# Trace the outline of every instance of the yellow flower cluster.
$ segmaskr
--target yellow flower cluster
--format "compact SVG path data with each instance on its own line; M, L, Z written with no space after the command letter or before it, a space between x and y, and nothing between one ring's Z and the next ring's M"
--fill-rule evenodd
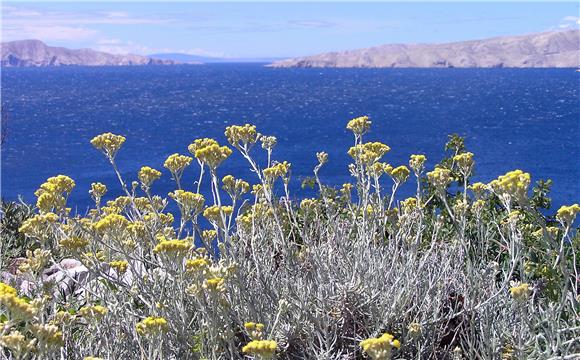
M187 272L194 273L200 273L205 271L211 264L209 260L205 258L201 257L194 259L187 259L185 264L185 268Z
M410 197L400 203L402 208L404 212L410 212L417 208L417 199L413 197Z
M509 196L518 199L523 199L526 197L527 191L531 181L529 173L525 173L521 170L515 170L498 177L498 179L494 180L489 184L492 189L499 195Z
M410 156L409 166L413 169L413 170L416 174L420 174L423 171L425 162L426 162L426 156L424 155L418 154L414 154Z
M144 166L139 170L138 174L138 178L144 188L149 188L154 181L158 180L161 176L161 172L148 166Z
M317 152L316 154L319 164L325 164L328 160L328 153L324 152Z
M55 223L58 221L58 217L56 214L48 212L50 213L38 214L24 221L20 227L19 232L29 237L33 237L40 238L46 235L46 230L49 229L50 225Z
M369 166L378 161L387 153L390 151L390 147L385 144L378 142L369 142L362 144L358 144L354 146L349 149L348 154L358 163Z
M393 170L393 166L385 162L376 162L374 163L368 167L368 171L371 176L381 177L384 174L391 175Z
M204 217L215 224L222 224L222 216L230 216L233 212L233 208L230 206L223 206L213 205L206 208L203 213Z
M263 359L271 359L274 355L278 347L276 342L272 340L253 340L245 345L242 349L243 353L261 357Z
M140 322L136 324L136 330L139 335L144 336L153 336L158 334L162 332L166 332L168 329L168 322L164 318L160 317L150 317L152 316L146 318Z
M31 330L38 340L40 344L52 346L58 346L62 345L63 341L63 335L57 326L53 325L45 324L42 325L36 324L31 325Z
M465 174L471 171L471 169L474 163L473 158L474 154L470 152L466 152L453 156L453 160L463 172Z
M231 145L237 148L247 148L248 145L252 145L256 143L258 139L258 134L256 130L256 126L248 124L241 126L235 125L226 127L225 134L228 141Z
M266 204L257 203L253 205L252 204L251 208L242 215L237 218L237 222L238 226L247 231L251 230L252 226L255 221L268 218L274 214L272 208Z
M119 260L117 261L113 261L109 262L109 266L117 271L118 274L122 274L125 273L128 267L128 261L124 260Z
M442 190L446 188L452 180L451 173L449 169L441 168L436 168L432 171L427 173L428 180L436 189Z
M103 233L117 233L122 231L126 228L129 223L129 221L122 215L117 214L113 213L106 216L100 220L95 224L95 228L98 232Z
M263 323L245 322L244 327L247 332L249 336L252 340L260 340L263 338L263 334L265 327Z
M262 148L268 151L272 151L272 149L276 146L277 142L277 138L273 136L262 136L261 135L260 140L262 143Z
M391 176L396 183L401 183L405 182L408 178L410 174L410 170L404 165L401 165L391 170L390 173Z
M487 185L484 184L480 182L478 182L471 184L469 187L473 192L474 193L476 198L479 199L481 199L482 198L484 193L487 189Z
M25 336L21 332L17 330L13 330L10 334L1 336L0 339L0 345L13 351L14 358L20 358L27 353L36 351L36 340L27 340Z
M191 214L198 215L203 209L205 198L200 194L182 190L175 190L174 192L167 194L180 205L184 213L188 215Z
M192 242L188 239L184 240L174 239L169 240L162 236L158 239L162 240L155 246L156 247L152 250L156 253L165 253L171 255L178 255L182 256L193 247Z
M390 359L391 353L393 348L400 348L400 342L394 338L394 336L388 333L386 333L381 336L377 338L372 338L366 339L360 342L360 345L367 354L374 360L385 360Z
M99 135L95 137L91 140L91 144L97 149L103 152L109 159L113 159L123 144L126 140L126 138L120 135L116 135L109 132Z
M205 280L202 287L205 289L215 293L224 292L225 290L225 279L221 277L213 277L215 278L210 278Z
M80 249L82 249L88 245L89 245L89 240L81 236L69 236L65 238L60 240L59 241L59 246L64 249L71 251L76 251Z
M104 195L107 191L107 187L103 184L99 182L95 183L91 183L91 190L89 190L89 193L95 202L100 202L100 200Z
M0 304L6 307L13 317L21 319L31 319L36 315L37 309L36 307L30 304L24 299L18 297L15 289L8 285L4 283L0 283Z
M512 297L517 301L522 302L528 299L531 293L531 289L528 283L514 283L512 287L509 290Z
M164 163L164 167L170 170L171 173L175 176L180 177L186 167L190 165L193 159L190 157L176 153L171 155L166 159Z
M300 209L304 210L305 211L309 211L315 209L317 205L317 201L316 199L312 199L306 198L308 199L303 199L300 204Z
M263 174L267 181L272 182L279 177L286 180L291 166L291 164L286 161L282 162L274 165L263 170Z
M107 308L100 305L92 305L94 306L88 305L90 306L84 306L79 310L78 314L82 317L86 319L101 319L107 314L108 310Z
M364 134L365 133L369 130L372 123L369 118L368 116L362 116L353 119L349 121L347 125L347 129L352 131L355 135L359 136Z
M574 221L578 212L580 212L580 205L576 204L572 204L574 205L566 206L562 206L557 212L557 216L556 214L557 219L563 222L563 223L567 225L571 225Z
M236 198L243 194L247 193L250 189L250 184L245 181L241 179L236 179L231 175L227 175L222 179L223 187L222 187L231 197Z
M232 150L226 146L220 146L217 141L213 139L206 138L204 139L198 139L194 141L191 145L189 145L188 149L198 160L202 164L206 164L211 170L215 170L218 166L232 154Z
M37 200L36 206L43 212L49 212L53 210L61 211L64 210L66 203L66 199L75 186L75 182L70 177L63 175L59 175L54 177L51 177L44 183L40 187L35 193Z

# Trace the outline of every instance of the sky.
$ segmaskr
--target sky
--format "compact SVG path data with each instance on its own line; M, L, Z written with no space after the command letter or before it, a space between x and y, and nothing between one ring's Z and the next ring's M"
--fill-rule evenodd
M39 39L50 45L74 48L89 48L114 53L133 53L146 55L160 53L185 53L195 55L226 57L291 57L374 46L387 43L425 43L459 41L506 35L515 35L552 30L580 28L580 11L578 2L536 1L532 2L468 1L440 2L329 2L279 2L271 1L249 2L236 1L228 2L167 2L145 1L118 2L108 1L92 2L84 1L50 2L2 1L2 41L26 39Z

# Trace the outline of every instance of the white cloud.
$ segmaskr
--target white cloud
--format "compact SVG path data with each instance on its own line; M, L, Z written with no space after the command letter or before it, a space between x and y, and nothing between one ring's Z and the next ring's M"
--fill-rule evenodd
M2 41L18 40L23 39L39 39L45 41L55 41L78 40L89 39L95 37L98 33L97 31L89 28L70 26L61 26L57 25L51 26L37 26L34 24L24 24L20 26L8 26L3 28L2 37Z
M46 41L79 40L96 37L99 32L90 26L96 25L138 25L171 23L173 19L140 17L136 17L124 12L90 12L86 13L55 11L41 11L19 6L2 6L2 20L3 40L11 40L27 38L34 38Z
M580 17L576 16L567 16L563 18L562 18L559 25L558 24L558 28L562 29L566 29L576 27L580 25Z

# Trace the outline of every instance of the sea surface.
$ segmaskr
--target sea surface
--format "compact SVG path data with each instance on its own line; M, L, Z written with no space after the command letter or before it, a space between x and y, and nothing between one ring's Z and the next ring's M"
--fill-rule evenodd
M60 174L70 175L77 183L68 203L82 214L91 203L88 193L91 182L100 181L110 186L108 199L122 192L110 164L88 141L96 135L108 131L126 136L127 140L116 159L124 177L130 184L141 166L148 165L164 171L164 178L153 186L153 192L164 195L175 189L168 172L161 165L171 153L188 154L187 147L195 138L212 137L225 144L224 130L227 125L253 123L261 133L276 136L279 141L272 158L292 162L291 191L297 198L316 195L312 190L300 188L301 181L312 174L317 151L328 151L330 162L320 171L322 181L335 186L352 180L347 168L350 159L346 152L353 142L352 134L345 129L348 119L369 114L373 123L366 140L386 142L392 149L384 160L394 165L407 164L410 154L420 153L428 155L428 170L444 156L443 148L448 134L455 133L465 137L468 150L475 153L475 180L487 182L510 170L521 169L531 173L534 180L551 178L554 182L552 193L554 207L580 201L580 74L573 69L272 69L259 64L217 64L211 65L152 67L79 67L2 69L2 103L9 113L6 141L1 150L1 194L4 199L35 201L33 193L48 177ZM255 183L257 179L237 152L219 168L219 175L234 174ZM184 186L191 190L200 170L195 161L184 175ZM401 189L401 199L413 193L414 185L411 181ZM263 164L263 151L258 144L253 151Z

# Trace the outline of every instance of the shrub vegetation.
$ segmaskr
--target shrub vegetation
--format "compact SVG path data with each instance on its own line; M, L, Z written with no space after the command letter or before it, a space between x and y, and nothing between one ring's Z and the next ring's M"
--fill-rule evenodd
M325 152L316 153L318 161L311 183L319 189L319 197L296 201L289 193L291 163L272 161L276 138L259 134L253 125L229 126L224 133L230 146L221 145L214 139L196 139L188 148L190 155L172 154L163 164L177 186L166 196L154 195L153 189L162 172L145 165L136 175L137 181L125 182L114 161L126 138L106 132L90 141L111 163L125 194L106 201L107 186L95 182L89 190L95 206L85 215L72 214L66 200L76 183L66 175L53 176L38 188L35 215L20 220L19 234L3 219L3 244L8 236L23 247L21 235L26 237L25 253L3 252L2 257L7 269L8 257L25 256L0 285L1 357L17 359L121 359L125 358L168 359L564 359L578 358L580 338L577 252L580 240L572 225L580 205L562 206L554 216L547 216L549 182L540 182L531 190L531 175L516 169L486 184L470 182L475 162L459 136L452 136L445 150L448 155L431 172L425 169L426 156L412 155L408 164L394 166L381 161L391 148L383 143L363 141L372 124L367 116L348 121L355 143L347 152L353 158L349 170L354 182L335 188L324 185L318 174L329 160ZM218 176L220 165L236 150L246 159L255 176L255 185L230 175ZM405 181L416 182L416 195L400 202L395 195ZM184 170L196 161L200 170L193 189L186 187L193 179L184 179ZM260 165L253 156L260 144L268 160ZM200 195L202 185L211 188L211 197ZM178 211L172 215L166 208L173 201Z

